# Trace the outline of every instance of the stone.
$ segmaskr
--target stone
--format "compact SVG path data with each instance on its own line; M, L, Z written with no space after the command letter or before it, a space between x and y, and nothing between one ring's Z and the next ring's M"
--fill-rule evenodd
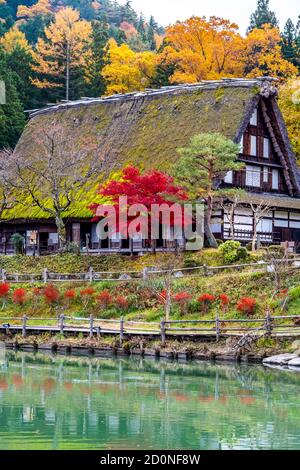
M300 340L297 340L293 341L292 346L291 344L291 349L294 350L300 349Z
M263 360L263 364L285 365L286 365L293 359L299 358L298 357L298 356L294 354L288 353L284 353L286 354L282 354L266 358Z
M294 367L300 367L300 357L293 359L289 361L288 366L291 367L289 366Z

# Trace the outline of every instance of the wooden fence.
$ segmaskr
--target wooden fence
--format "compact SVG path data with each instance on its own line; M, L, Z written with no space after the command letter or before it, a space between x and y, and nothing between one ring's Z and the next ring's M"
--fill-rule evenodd
M168 271L163 269L159 269L154 267L147 267L139 271L110 271L98 272L91 268L86 272L78 273L59 273L51 272L46 269L39 273L9 273L4 269L0 269L0 278L1 282L20 283L41 282L45 283L50 282L64 282L68 281L77 282L103 282L107 281L118 282L122 282L140 280L146 280L151 276L164 276ZM172 269L172 274L174 278L181 278L187 276L212 276L220 272L230 270L241 271L247 268L251 268L256 271L261 271L272 272L272 262L262 261L255 263L236 264L220 266L210 266L204 265L192 267L187 267ZM292 258L287 260L276 260L276 264L285 264L290 265L296 269L300 268L300 258Z
M217 316L210 320L174 320L155 322L128 321L123 318L117 319L101 319L91 316L89 318L69 317L62 314L55 318L19 317L0 317L0 331L7 333L17 333L25 337L29 334L41 334L45 333L65 335L75 335L82 334L91 338L95 336L108 335L119 336L121 344L126 336L157 337L164 343L168 338L181 337L212 338L218 341L223 337L251 335L255 337L264 336L268 337L300 335L300 315L271 316L268 312L264 318L234 319L228 319Z

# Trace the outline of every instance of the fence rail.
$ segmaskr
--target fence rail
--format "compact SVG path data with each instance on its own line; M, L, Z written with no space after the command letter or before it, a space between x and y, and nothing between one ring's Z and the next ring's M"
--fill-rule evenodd
M218 341L221 337L238 336L256 333L257 336L273 337L286 335L285 330L289 330L289 336L300 335L300 315L271 316L268 311L264 318L248 319L228 319L216 316L216 318L209 320L172 320L157 322L142 322L126 321L123 317L119 319L102 319L91 316L87 318L66 316L62 314L54 318L36 317L0 317L0 331L7 333L21 333L24 338L30 333L70 334L84 334L89 336L90 338L104 334L119 336L121 344L126 336L152 336L159 337L163 343L169 338L180 337L212 337ZM294 320L294 324L282 322L287 320ZM257 326L249 326L255 323ZM236 324L233 328L231 324ZM248 328L245 323L249 324Z
M212 276L220 271L231 270L240 271L247 268L252 268L259 271L272 271L272 261L260 261L255 263L235 264L230 265L214 266L200 265L200 266L176 268L170 271L153 267L148 267L144 268L140 271L110 271L98 272L91 268L86 272L76 273L59 273L51 272L46 269L39 273L9 273L4 269L0 269L0 280L3 282L20 283L41 282L45 283L52 282L64 282L68 281L75 282L103 282L107 281L116 282L121 282L141 280L146 280L153 276L162 276L169 272L176 278L188 276ZM276 260L276 264L284 263L291 266L296 269L300 269L300 258L292 258L285 260Z

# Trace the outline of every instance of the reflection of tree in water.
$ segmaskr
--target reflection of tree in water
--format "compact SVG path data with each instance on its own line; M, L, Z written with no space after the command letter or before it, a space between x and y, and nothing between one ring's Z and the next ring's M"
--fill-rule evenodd
M298 393L300 381L300 376L289 372L266 370L261 366L227 365L204 363L183 363L136 359L107 359L64 357L8 352L6 356L8 370L0 370L0 416L1 448L17 448L21 446L28 448L90 448L96 449L107 448L174 448L214 449L223 448L284 448L290 446L300 449L300 398Z

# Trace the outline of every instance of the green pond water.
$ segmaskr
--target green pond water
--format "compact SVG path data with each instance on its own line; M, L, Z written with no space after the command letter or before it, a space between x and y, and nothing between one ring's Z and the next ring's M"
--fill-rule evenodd
M88 358L12 352L1 350L0 355L0 449L145 449L300 449L300 373L268 369L258 366L240 366L205 363L184 363L138 359Z

